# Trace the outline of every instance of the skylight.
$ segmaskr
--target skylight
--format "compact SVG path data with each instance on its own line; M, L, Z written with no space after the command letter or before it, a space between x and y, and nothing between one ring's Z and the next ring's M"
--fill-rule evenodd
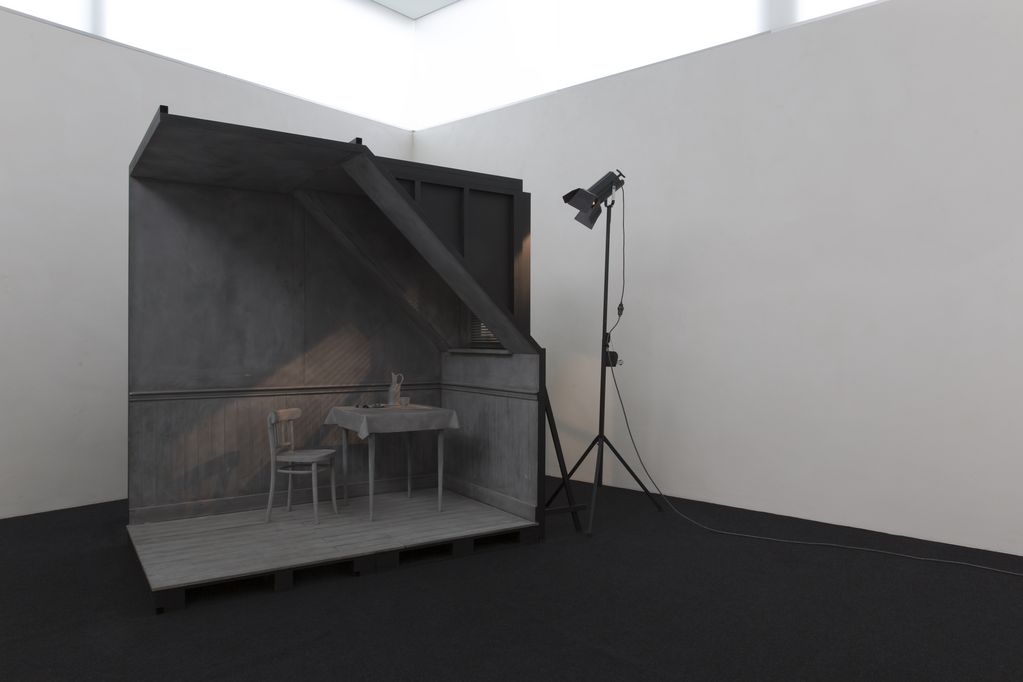
M292 0L288 3L254 0L180 0L170 3L147 0L0 0L6 7L157 54L251 81L289 94L407 129L423 129L563 88L865 3L853 0L585 0L422 0L427 5L400 7L411 14L434 10L415 21L369 0Z
M374 1L399 13L411 19L418 19L426 15L452 4L459 0L374 0Z

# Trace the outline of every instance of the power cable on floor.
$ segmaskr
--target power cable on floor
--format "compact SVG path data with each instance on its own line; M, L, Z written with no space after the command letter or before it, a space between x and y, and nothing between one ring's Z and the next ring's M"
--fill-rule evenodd
M679 516L693 525L712 533L729 536L787 544L841 549L873 553L926 562L963 566L1019 577L1023 577L1023 573L963 561L919 556L867 547L854 546L837 543L810 541L780 538L717 529L706 525L688 516L675 507L669 499L661 490L644 463L630 426L625 404L612 366L611 373L630 439L638 460L645 474L666 504Z

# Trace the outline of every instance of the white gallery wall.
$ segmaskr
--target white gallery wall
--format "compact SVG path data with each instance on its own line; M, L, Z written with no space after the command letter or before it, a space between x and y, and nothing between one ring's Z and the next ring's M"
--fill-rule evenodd
M626 174L628 284L625 317L612 339L626 362L617 372L636 436L651 472L667 494L1023 555L1023 417L1023 228L1019 168L1023 153L1023 91L1016 82L1023 67L1023 4L1012 0L893 0L846 14L743 40L563 91L492 113L415 133L415 160L521 177L532 194L533 332L548 351L548 381L571 465L596 429L603 234L578 225L560 195L617 167ZM612 307L620 287L620 203L615 208ZM610 410L610 437L626 455L630 450L620 410ZM628 475L614 462L605 481L632 487Z
M175 113L340 140L361 136L378 155L409 158L411 133L286 96L239 80L175 62L0 10L0 269L0 518L121 498L126 495L128 306L127 293L128 164L160 103Z
M172 112L343 140L361 135L378 154L522 177L533 196L533 334L548 348L551 391L571 461L590 440L595 430L603 235L580 227L559 196L617 167L626 173L629 272L625 319L613 338L626 363L617 373L650 471L670 494L1023 555L1023 497L1016 492L1023 470L1023 422L1016 407L1023 390L1023 238L1018 227L1023 203L1016 178L1022 149L1023 92L1014 84L1023 62L1023 6L1011 0L890 0L858 11L747 39L573 88L475 118L411 134L246 83L0 11L0 382L0 518L124 497L126 470L127 310L127 164L159 103ZM621 200L615 208L612 296L619 288ZM618 409L611 409L610 437L628 455L628 437ZM629 476L610 463L607 482L630 487Z
M1 6L177 60L270 87L281 92L388 123L403 123L409 116L413 78L415 24L405 17L370 0L178 0L172 3L157 0L0 0Z
M624 3L612 0L462 0L416 21L416 89L414 121L416 130L486 111L566 87L758 33L769 28L768 5L785 5L791 10L788 23L795 19L795 0L630 0Z

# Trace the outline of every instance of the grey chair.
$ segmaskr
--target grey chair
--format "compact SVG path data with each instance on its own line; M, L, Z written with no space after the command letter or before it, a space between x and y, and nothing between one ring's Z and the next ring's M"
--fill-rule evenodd
M324 465L329 467L331 480L331 495L334 512L338 513L336 493L334 458L335 451L331 449L311 449L295 450L294 422L301 417L302 411L298 408L289 408L269 412L267 419L268 436L271 455L271 467L270 488L265 522L270 522L277 473L288 475L287 510L291 512L292 504L293 475L311 475L314 520L318 525L318 485L317 481L318 467Z

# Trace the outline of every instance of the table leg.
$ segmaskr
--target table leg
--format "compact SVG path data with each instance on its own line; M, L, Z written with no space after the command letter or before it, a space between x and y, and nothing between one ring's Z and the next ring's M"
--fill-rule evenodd
M407 466L407 497L411 498L412 495L411 490L411 451L407 450L406 454Z
M438 433L437 446L438 468L438 495L437 506L438 512L442 511L443 479L444 440L444 431L439 429Z
M369 513L371 522L374 517L374 506L373 502L374 492L375 460L375 434L369 434L368 447L369 479L368 483L369 491Z
M317 465L314 461L311 468L311 481L312 487L313 507L314 523L318 525L318 490L317 469Z
M343 488L343 505L347 506L348 502L347 488L348 466L348 431L342 427L341 432L342 468Z

